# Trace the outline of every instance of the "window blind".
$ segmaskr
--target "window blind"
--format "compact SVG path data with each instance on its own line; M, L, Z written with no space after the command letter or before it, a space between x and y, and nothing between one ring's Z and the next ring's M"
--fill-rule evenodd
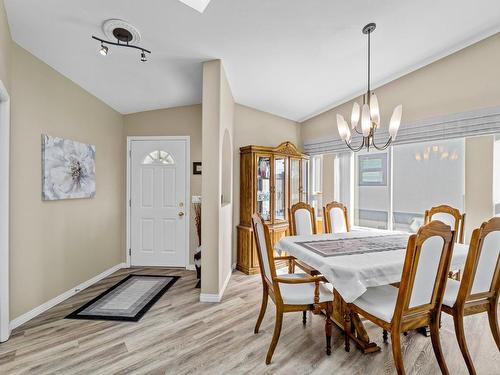
M432 118L411 123L402 123L397 136L394 145L414 143L447 139L461 138L481 135L500 134L500 107L494 107ZM351 152L343 141L338 136L334 136L313 140L307 140L303 143L305 152L311 155L327 153L336 153ZM384 145L389 136L386 128L379 128L376 133L375 140L376 144L380 146ZM352 144L355 146L359 145L363 138L357 134L353 137ZM337 134L336 123L332 123L332 133Z

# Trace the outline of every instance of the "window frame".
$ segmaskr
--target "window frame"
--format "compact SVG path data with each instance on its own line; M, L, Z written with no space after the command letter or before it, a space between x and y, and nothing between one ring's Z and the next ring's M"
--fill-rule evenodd
M379 186L381 187L388 186L388 173L389 175L388 166L388 152L384 152L382 153L357 155L358 159L358 186ZM363 181L363 173L367 172L382 172L382 182L375 182ZM369 168L363 167L363 161L368 160L373 160L375 159L381 159L382 163L381 167L373 168Z

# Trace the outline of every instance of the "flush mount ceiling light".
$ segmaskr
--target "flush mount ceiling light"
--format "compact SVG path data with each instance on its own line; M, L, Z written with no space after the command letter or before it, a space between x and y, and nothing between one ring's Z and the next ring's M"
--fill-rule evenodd
M376 130L380 127L380 114L377 96L370 90L370 36L376 27L376 23L368 23L362 30L363 34L368 35L368 80L367 91L363 98L363 105L361 106L356 102L354 102L351 117L351 127L341 114L337 114L337 124L340 137L353 152L359 152L364 146L368 152L371 146L378 150L385 150L392 142L396 137L400 125L402 114L402 105L398 105L394 110L390 120L388 132L390 136L384 146L378 146L375 142L374 138ZM352 137L350 128L363 136L362 143L357 147L351 147L351 141ZM360 126L361 130L358 130L358 125L361 119Z
M146 53L151 54L151 51L137 45L140 42L141 38L139 31L132 25L122 20L114 19L104 21L102 28L104 33L108 39L116 39L116 42L104 39L94 36L92 38L100 42L100 54L104 56L108 54L109 49L107 45L115 45L113 46L132 48L141 51L140 55L140 59L143 63L147 61Z
M201 13L203 13L210 2L212 0L178 0Z

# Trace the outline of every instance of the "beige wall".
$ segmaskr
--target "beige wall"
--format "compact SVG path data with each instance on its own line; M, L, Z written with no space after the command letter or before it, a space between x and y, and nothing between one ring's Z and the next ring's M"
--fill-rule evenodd
M10 33L3 1L0 1L0 79L4 84L9 91L10 85L10 79L11 57L10 59L11 51L11 47L12 43Z
M237 244L236 227L239 223L240 207L240 147L249 145L270 146L276 146L285 141L290 141L299 147L301 146L300 129L300 125L296 122L264 112L238 104L236 103L234 117L234 159L233 168L234 172L233 199L234 205L233 248L233 263L236 263L236 254Z
M399 104L403 104L403 112L402 127L407 123L436 116L462 112L475 109L497 106L500 104L500 71L499 67L500 55L500 33L493 36L389 83L375 90L381 107L382 125L386 127L389 121L393 108ZM335 115L340 112L348 120L352 107L352 100L302 123L302 140L305 141L333 135L338 136Z
M322 173L323 177L322 182L322 204L324 205L335 200L334 193L334 172L333 174L334 168L334 154L324 154L323 157Z
M232 202L223 203L221 202L223 171L224 164L221 159L223 154L222 146L225 132L232 138L233 134L234 102L229 85L227 81L223 65L219 59L203 63L202 153L203 172L204 174L202 188L202 242L203 246L202 263L202 300L212 299L222 294L224 284L231 271Z
M186 106L138 113L124 116L124 135L127 136L190 136L190 155L191 163L202 159L202 110L201 105L193 105L191 106ZM190 263L193 264L194 251L198 245L198 240L195 227L194 210L190 201L185 203L190 206L191 213L190 218ZM187 167L190 175L190 187L192 196L201 196L201 191L202 175L192 175L191 165Z
M125 159L122 116L21 48L12 44L11 93L12 102L11 113L11 261L10 268L11 290L11 320L16 317L110 268L124 261L123 227L124 223L124 181L123 164ZM86 199L43 202L41 198L41 136L44 133L96 145L96 198Z

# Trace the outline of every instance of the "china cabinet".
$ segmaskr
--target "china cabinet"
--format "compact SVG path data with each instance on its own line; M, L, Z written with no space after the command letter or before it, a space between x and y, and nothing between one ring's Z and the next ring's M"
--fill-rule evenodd
M259 213L270 227L272 236L271 240L273 244L283 237L288 230L288 208L292 205L299 202L307 202L308 196L308 180L309 157L301 152L290 142L285 142L276 147L248 146L240 148L240 223L237 228L238 237L237 244L237 269L248 274L254 274L259 272L257 253L251 222L251 217L254 212Z

